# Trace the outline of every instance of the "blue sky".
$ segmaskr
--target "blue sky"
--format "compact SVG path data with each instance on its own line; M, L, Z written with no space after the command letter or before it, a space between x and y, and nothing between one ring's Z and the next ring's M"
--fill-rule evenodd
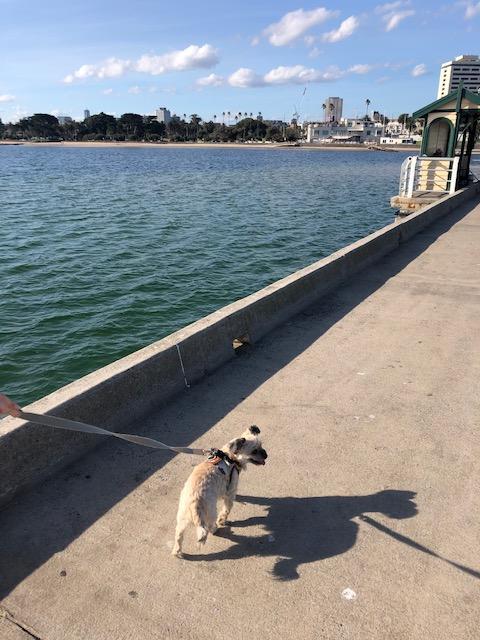
M70 115L80 119L84 108L120 115L130 111L144 114L153 113L156 106L166 106L178 115L197 113L206 120L224 112L262 112L266 118L290 118L296 106L301 118L314 119L322 116L321 104L327 96L343 96L345 115L364 114L365 98L371 99L371 107L389 115L412 111L435 99L440 64L462 53L480 54L480 4L479 0L453 2L405 0L386 2L323 2L272 0L233 2L206 0L202 3L185 0L180 3L151 0L101 0L63 1L0 0L1 24L0 53L0 117L4 122L36 112Z

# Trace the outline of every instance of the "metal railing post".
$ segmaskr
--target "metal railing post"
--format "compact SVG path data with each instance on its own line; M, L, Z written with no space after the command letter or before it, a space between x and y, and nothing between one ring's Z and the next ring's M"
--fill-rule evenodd
M452 161L452 165L450 179L450 183L449 194L453 194L456 190L458 171L460 157L454 157Z
M410 173L408 178L407 193L407 197L412 197L414 189L415 181L416 168L417 164L418 156L410 157Z

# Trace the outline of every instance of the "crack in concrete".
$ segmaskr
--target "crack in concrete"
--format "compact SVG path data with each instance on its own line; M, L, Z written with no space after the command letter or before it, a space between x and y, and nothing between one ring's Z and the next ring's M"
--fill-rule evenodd
M28 625L20 621L11 613L4 607L0 605L0 617L2 617L9 622L13 624L19 628L35 640L46 640L37 634L39 633Z

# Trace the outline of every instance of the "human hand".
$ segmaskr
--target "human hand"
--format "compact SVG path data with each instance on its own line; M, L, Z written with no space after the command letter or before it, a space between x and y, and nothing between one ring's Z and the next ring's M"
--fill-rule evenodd
M6 396L0 393L0 415L5 413L15 417L19 417L21 409L16 403Z

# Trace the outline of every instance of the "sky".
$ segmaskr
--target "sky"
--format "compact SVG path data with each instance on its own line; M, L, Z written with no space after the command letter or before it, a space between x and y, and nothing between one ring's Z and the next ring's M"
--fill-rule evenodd
M296 111L302 121L322 118L322 104L329 95L344 98L344 116L364 115L367 97L371 108L391 117L404 112L410 113L435 99L441 63L463 54L480 54L480 1L393 0L389 3L341 1L321 2L298 0L246 0L237 3L216 0L169 2L157 0L70 0L0 0L0 117L4 123L37 112L83 118L83 109L96 113L102 111L118 116L126 112L152 114L159 105L178 115L197 113L204 119L222 121L222 112L262 113L265 118L289 120Z

